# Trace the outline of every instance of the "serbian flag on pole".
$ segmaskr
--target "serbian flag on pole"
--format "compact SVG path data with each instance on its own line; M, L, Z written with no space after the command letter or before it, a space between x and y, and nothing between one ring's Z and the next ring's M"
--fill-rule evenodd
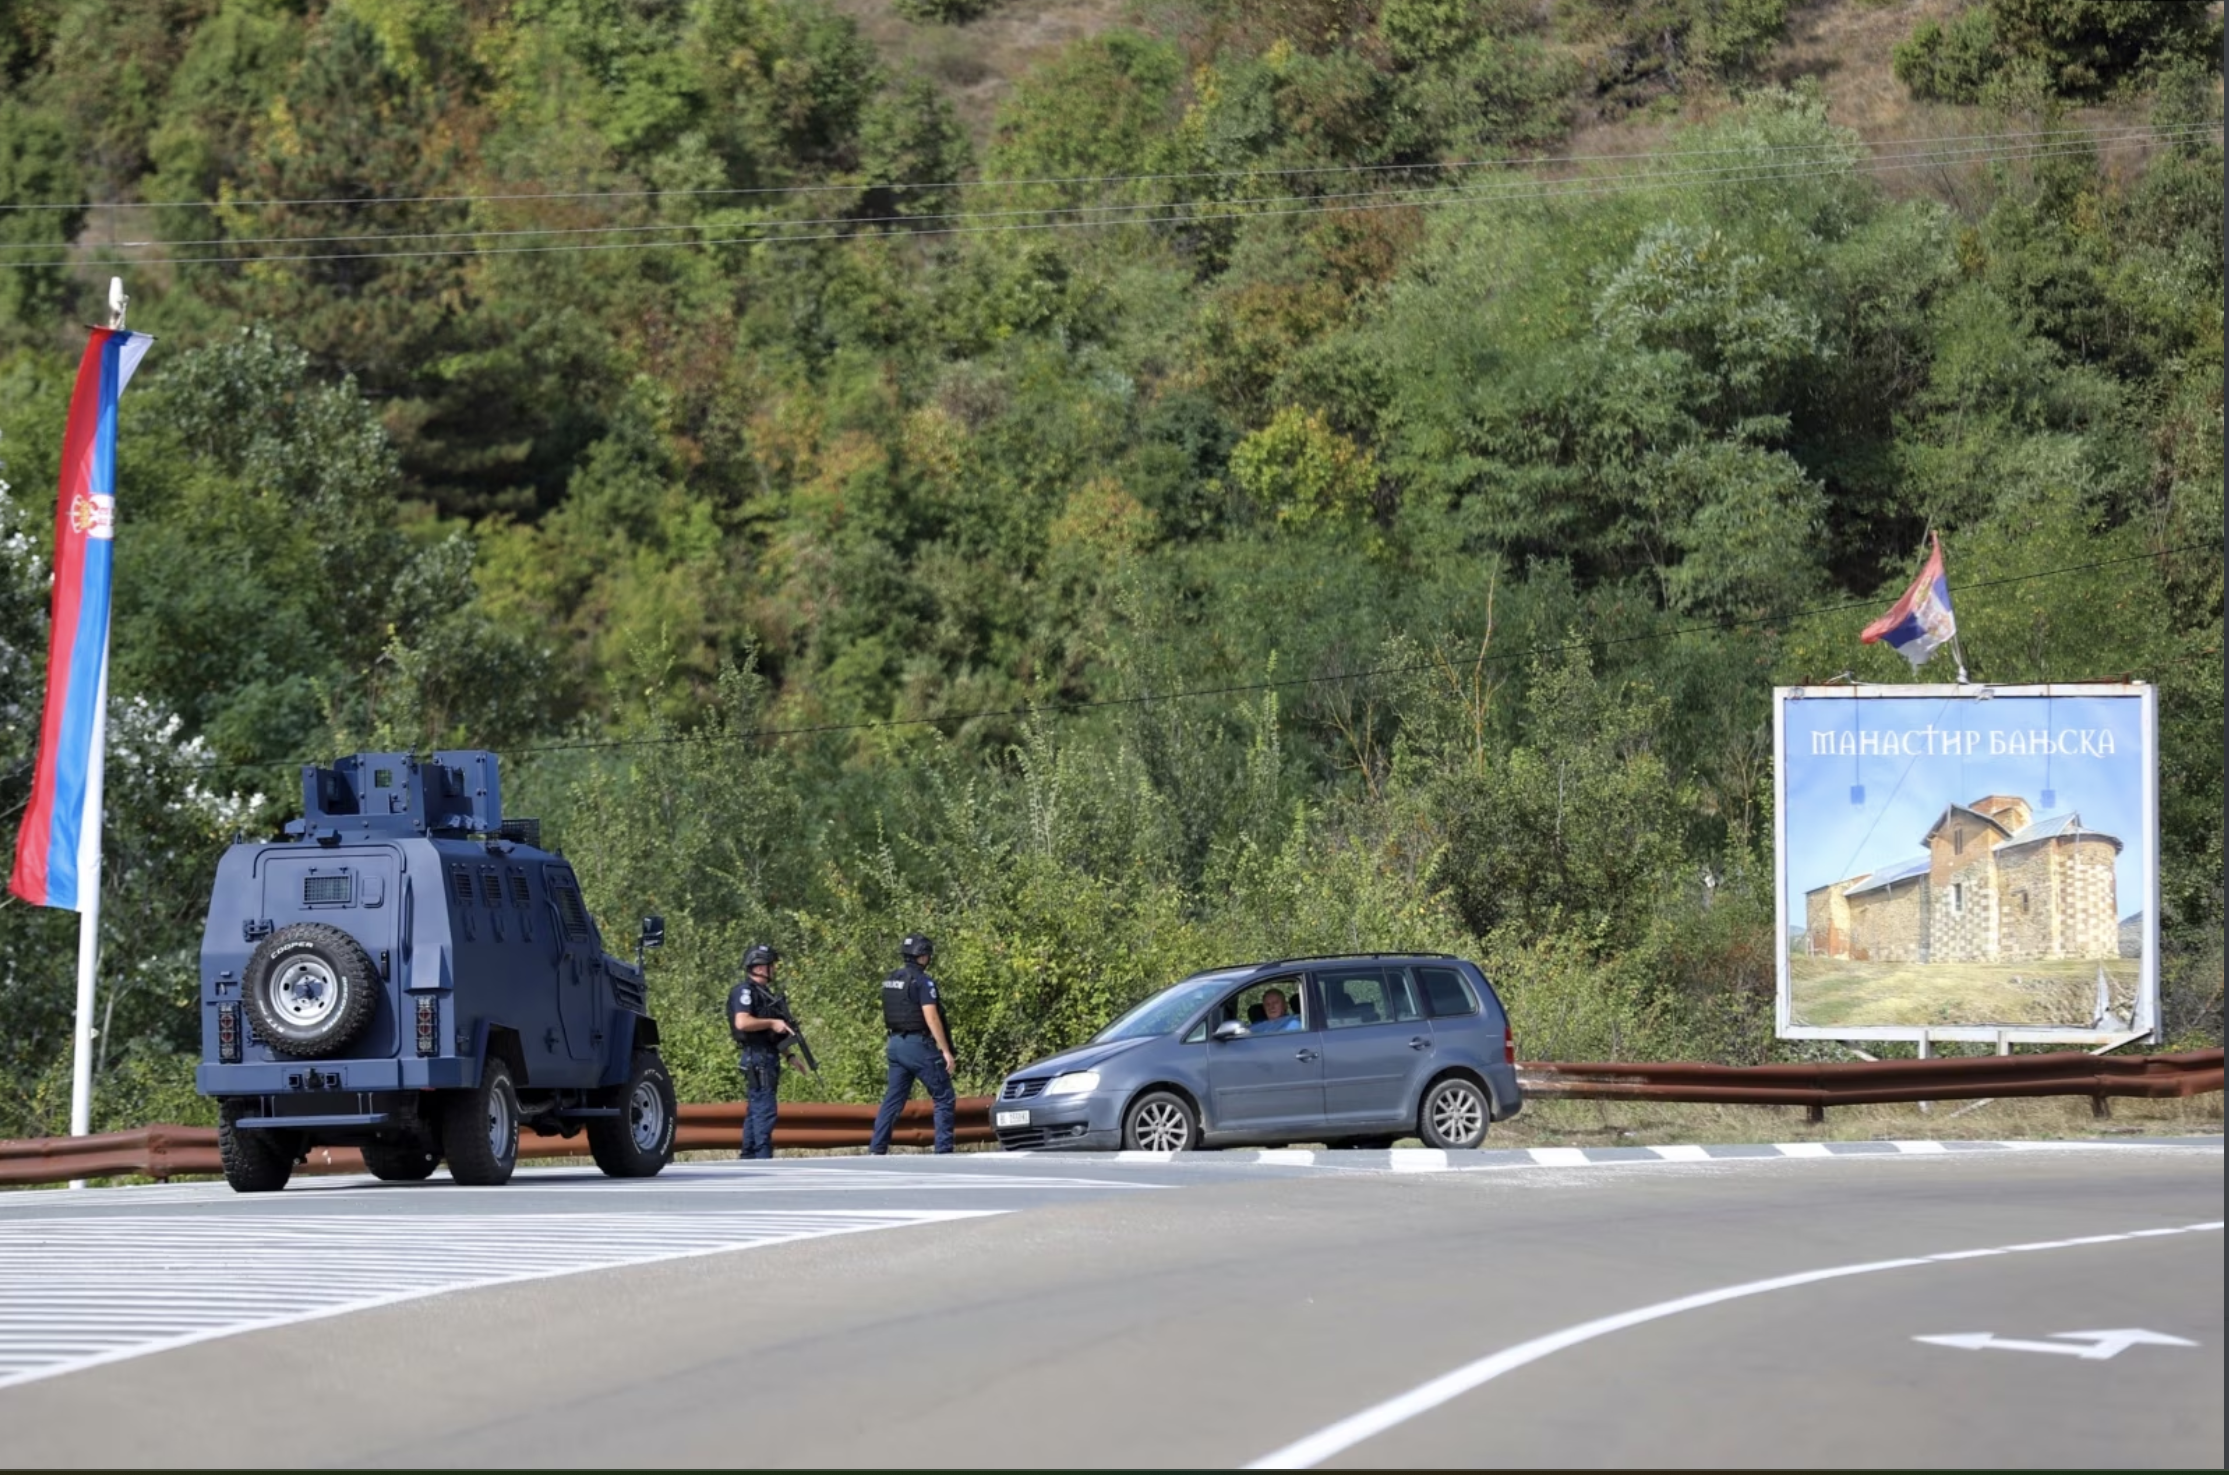
M34 783L18 838L10 891L31 904L81 910L93 899L81 893L81 878L97 877L113 548L118 401L152 338L118 329L95 328L81 364L65 432L54 545L54 580L46 694Z
M1862 630L1861 639L1865 644L1885 641L1908 660L1916 671L1939 646L1956 639L1956 624L1950 600L1940 540L1931 530L1932 551L1920 574L1888 612Z

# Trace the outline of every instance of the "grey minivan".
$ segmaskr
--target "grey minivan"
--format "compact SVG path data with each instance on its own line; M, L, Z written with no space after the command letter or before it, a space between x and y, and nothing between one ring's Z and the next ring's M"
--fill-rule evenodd
M1521 1108L1511 1029L1503 1006L1481 970L1466 960L1442 954L1357 954L1280 960L1198 973L1149 996L1082 1046L1024 1067L1006 1079L991 1109L1001 1147L1162 1151L1295 1141L1382 1147L1411 1134L1440 1149L1480 1146L1490 1122L1513 1117Z

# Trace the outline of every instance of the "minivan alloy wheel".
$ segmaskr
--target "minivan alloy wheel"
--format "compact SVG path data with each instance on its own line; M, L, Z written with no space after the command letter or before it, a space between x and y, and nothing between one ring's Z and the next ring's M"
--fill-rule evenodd
M1458 1077L1441 1080L1428 1092L1422 1105L1420 1134L1429 1147L1466 1149L1481 1145L1487 1132L1490 1108L1484 1092L1471 1081Z
M1156 1152L1186 1152L1196 1146L1197 1122L1187 1103L1170 1091L1154 1091L1131 1107L1127 1118L1123 1145L1129 1149Z

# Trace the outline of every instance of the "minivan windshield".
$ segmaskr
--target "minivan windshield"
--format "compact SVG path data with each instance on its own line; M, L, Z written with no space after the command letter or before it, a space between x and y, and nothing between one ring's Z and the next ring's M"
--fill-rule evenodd
M1094 1044L1157 1036L1170 1032L1219 997L1222 991L1250 970L1233 970L1188 978L1145 999L1098 1033L1090 1042Z

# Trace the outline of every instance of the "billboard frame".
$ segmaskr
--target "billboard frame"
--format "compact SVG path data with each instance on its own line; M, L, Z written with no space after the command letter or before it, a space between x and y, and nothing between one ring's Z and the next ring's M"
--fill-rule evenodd
M1789 1040L1912 1041L1926 1048L1936 1041L1994 1042L2002 1054L2011 1044L2052 1044L2088 1048L2096 1053L2139 1041L2158 1042L2162 1039L2159 1005L2160 808L2156 685L2147 682L2003 683L1945 683L1776 686L1773 693L1774 890L1776 983L1775 1012L1776 1036ZM2139 700L2142 741L2143 946L2132 1030L2104 1031L2086 1027L1869 1025L1836 1027L1793 1024L1788 868L1786 711L1790 703L1810 699L1845 700L1940 698L1992 699L1999 697L2097 697Z

